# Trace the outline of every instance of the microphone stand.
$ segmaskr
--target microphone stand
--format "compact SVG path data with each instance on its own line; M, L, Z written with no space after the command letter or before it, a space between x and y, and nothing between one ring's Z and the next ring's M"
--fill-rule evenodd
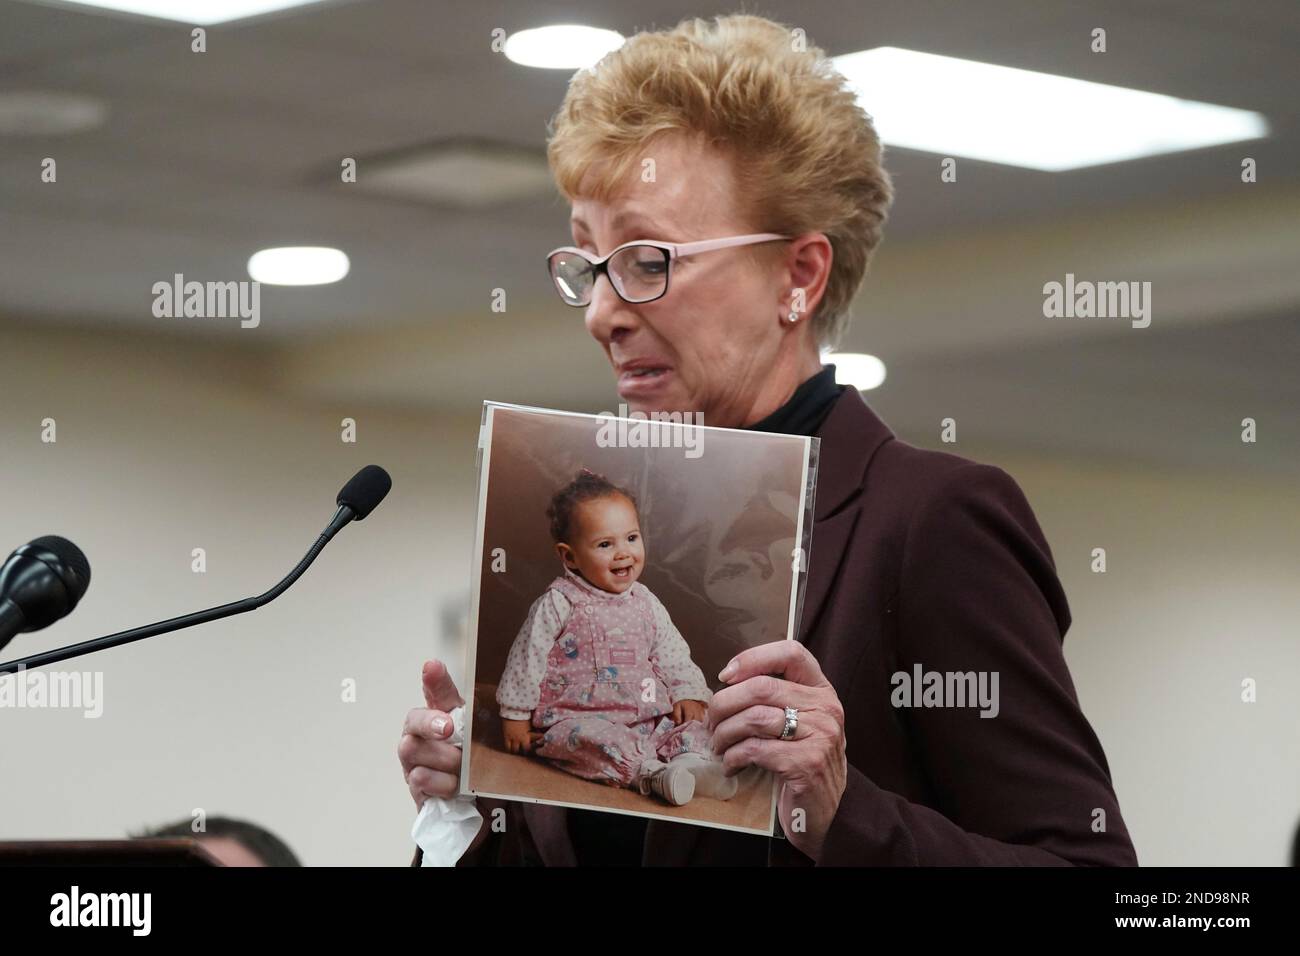
M304 573L335 534L355 517L354 509L343 504L309 551L292 571L274 587L260 595L212 608L34 655L0 665L0 675L14 673L30 668L58 662L71 658L257 609L280 596Z

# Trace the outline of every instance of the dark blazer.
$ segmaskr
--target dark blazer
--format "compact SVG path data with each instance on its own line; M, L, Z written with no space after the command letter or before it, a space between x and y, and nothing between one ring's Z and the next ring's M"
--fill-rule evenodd
M798 638L815 656L845 708L848 783L825 841L822 865L1136 865L1136 857L1116 800L1102 747L1080 709L1061 648L1071 615L1046 541L1020 488L1004 471L949 454L919 449L898 440L854 389L843 392L819 430L821 449L806 594ZM725 865L766 861L770 866L815 865L788 841L652 819L647 829L644 865ZM568 808L479 798L485 817L498 805L506 811L506 826L457 865L575 864L566 823ZM913 673L917 664L926 672L998 672L1000 708L995 718L980 717L979 708L895 707L891 701L895 672Z

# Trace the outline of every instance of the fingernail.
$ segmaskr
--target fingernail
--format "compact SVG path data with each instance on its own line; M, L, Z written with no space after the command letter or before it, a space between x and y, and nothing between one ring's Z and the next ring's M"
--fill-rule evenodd
M734 659L729 662L719 674L718 679L722 681L727 681L736 672L737 664Z
M440 716L432 720L432 729L434 733L441 734L446 725L446 720Z

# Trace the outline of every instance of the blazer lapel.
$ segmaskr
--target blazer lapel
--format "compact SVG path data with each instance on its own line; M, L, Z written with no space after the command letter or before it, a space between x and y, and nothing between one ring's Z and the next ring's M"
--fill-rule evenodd
M846 547L861 512L861 491L865 484L866 471L874 454L886 442L894 438L892 431L870 410L856 389L847 388L817 433L821 440L814 511L814 524L809 545L808 573L805 585L797 639L805 644L818 619L846 553Z
M813 537L797 634L794 639L806 645L811 632L829 595L832 583L836 580L840 566L845 558L846 546L860 514L860 503L854 500L829 518L817 521Z

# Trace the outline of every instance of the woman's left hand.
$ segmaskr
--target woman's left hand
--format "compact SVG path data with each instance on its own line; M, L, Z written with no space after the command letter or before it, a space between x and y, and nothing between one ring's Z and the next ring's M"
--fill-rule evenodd
M716 693L709 705L707 723L713 733L712 744L730 776L753 764L774 772L783 782L778 805L779 818L790 843L815 861L819 858L827 832L848 782L843 708L837 694L808 648L795 640L782 640L747 649L736 656L718 676L729 685ZM798 709L797 728L791 740L779 740L784 727L786 706Z

